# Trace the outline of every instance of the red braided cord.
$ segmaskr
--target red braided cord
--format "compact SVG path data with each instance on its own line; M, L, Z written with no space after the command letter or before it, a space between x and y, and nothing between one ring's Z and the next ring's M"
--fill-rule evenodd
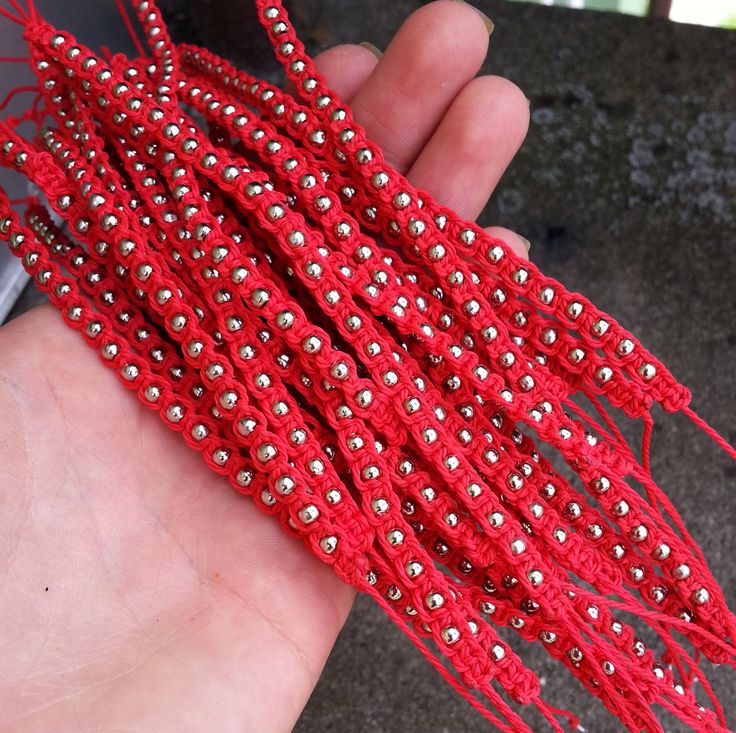
M662 731L651 706L660 705L697 730L727 730L723 710L696 662L698 654L733 665L736 626L719 588L674 508L649 474L650 402L685 411L726 450L734 451L685 407L690 395L634 338L582 297L568 292L476 227L456 218L391 170L312 67L279 2L257 2L262 20L303 104L200 49L174 47L154 3L143 0L136 6L152 55L132 62L118 54L105 61L34 16L25 30L47 107L59 127L43 136L44 151L0 125L1 163L19 170L37 184L79 243L66 242L41 207L32 206L26 229L0 199L0 231L53 302L126 382L221 473L356 587L371 594L463 696L501 730L528 730L495 689L497 683L518 702L535 704L556 731L561 711L540 700L538 681L490 625L504 625L541 644L632 730ZM597 395L645 422L641 467ZM677 675L665 667L613 610L631 611L661 637ZM541 454L541 444L560 453L601 508L597 509ZM577 390L586 394L606 424L606 430L570 399ZM699 678L714 710L701 709L690 686ZM179 106L179 95L206 119L206 132ZM455 677L419 638L427 638L453 664ZM467 689L478 689L507 722L481 704ZM672 635L676 629L697 649L694 659ZM575 575L594 587L594 594L571 582ZM646 491L647 502L627 483L633 479Z

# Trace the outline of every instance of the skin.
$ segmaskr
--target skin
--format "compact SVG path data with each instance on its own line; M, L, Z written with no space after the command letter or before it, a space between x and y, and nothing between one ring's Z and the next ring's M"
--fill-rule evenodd
M353 591L295 541L206 467L203 461L128 392L50 307L40 307L0 329L0 646L0 731L4 733L121 731L256 731L264 733L290 731L307 701L352 604ZM413 181L467 218L476 218L524 138L529 120L528 101L517 87L500 77L475 77L488 51L487 27L472 6L450 0L439 0L413 13L380 58L363 46L339 46L320 55L318 66L394 164ZM490 229L526 256L525 241L511 231Z

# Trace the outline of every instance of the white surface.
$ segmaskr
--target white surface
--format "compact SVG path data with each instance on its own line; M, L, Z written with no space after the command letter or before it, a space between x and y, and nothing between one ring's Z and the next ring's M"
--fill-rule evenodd
M0 324L4 321L28 280L28 276L23 269L18 259L12 255L8 249L0 249Z

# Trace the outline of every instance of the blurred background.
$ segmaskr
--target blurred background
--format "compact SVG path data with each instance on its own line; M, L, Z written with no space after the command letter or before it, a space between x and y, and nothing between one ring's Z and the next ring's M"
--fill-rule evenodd
M532 240L531 256L544 271L587 295L640 337L694 393L693 407L734 443L736 433L736 77L736 0L550 0L534 3L517 0L475 0L475 4L496 23L483 73L503 74L521 87L532 103L529 136L479 221L510 227ZM488 730L371 602L359 599L328 663L323 676L296 729L297 733L459 733ZM736 469L684 419L655 412L654 475L683 514L733 605L736 591ZM272 80L280 76L248 0L161 0L175 39L199 43ZM383 49L404 19L424 2L420 0L287 0L300 36L312 54L337 43L370 42ZM42 12L92 46L131 51L131 46L111 0L35 0ZM544 694L554 704L583 711L585 728L593 733L618 733L624 729L536 647L521 650L527 662L540 673ZM0 319L16 315L39 300L8 253L0 248ZM31 79L25 68L1 66L0 96ZM722 700L736 700L736 679L723 668L709 675ZM18 29L0 21L0 46L6 55L23 55ZM19 196L26 190L21 183L0 172L0 182ZM28 96L14 99L8 109L16 112L30 103ZM664 730L673 733L685 730L663 715ZM533 715L529 719L533 730L547 730Z
M587 11L620 13L632 16L666 19L675 22L732 29L736 28L736 0L499 0L519 5L532 4L550 7ZM212 0L162 0L161 5L167 10L171 20L191 39L210 37L220 38L216 25L223 11L227 18L234 13L248 18L248 0L225 4ZM74 5L81 10L74 15L75 32L92 45L106 45L117 50L131 51L130 42L119 21L113 0L76 0ZM28 285L26 274L8 251L0 248L0 324L12 315L16 315L37 302L39 297ZM338 10L345 26L349 26L349 17L359 5L370 12L376 7L391 16L387 3L376 0L361 3L351 0L341 3L304 0L292 0L292 5L307 24L322 16L323 9ZM6 65L0 75L0 103L13 88L31 81L30 71L15 65ZM6 56L23 52L17 28L4 20L0 24L0 46ZM36 4L50 20L65 20L67 6L51 0L40 0ZM0 182L15 198L26 194L25 186L2 170ZM26 108L29 103L27 94L11 101L4 108L4 113L16 113ZM255 45L260 59L268 52L262 39L258 38ZM555 18L560 24L565 16L559 15ZM422 4L420 0L407 6ZM203 29L196 28L203 20ZM216 6L221 12L212 13Z
M680 22L728 28L736 28L736 2L732 0L539 0L508 0L515 2L535 2L542 5L591 10L620 12L637 16L649 15Z

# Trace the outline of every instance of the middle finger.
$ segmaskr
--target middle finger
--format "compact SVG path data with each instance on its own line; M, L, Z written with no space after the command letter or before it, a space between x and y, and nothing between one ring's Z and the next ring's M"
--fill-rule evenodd
M352 106L356 118L364 126L369 137L383 149L388 164L405 173L439 123L455 96L478 71L487 53L489 31L481 15L471 5L453 0L438 0L413 13L401 27L374 70L353 99Z

